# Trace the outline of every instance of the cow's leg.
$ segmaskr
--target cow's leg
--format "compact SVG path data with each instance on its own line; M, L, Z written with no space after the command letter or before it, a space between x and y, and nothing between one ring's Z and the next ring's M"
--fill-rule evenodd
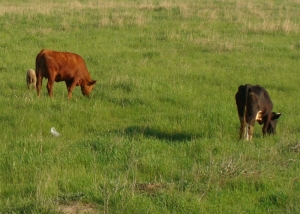
M72 95L72 91L73 91L77 83L77 80L75 79L67 81L66 82L65 80L68 92L68 99L71 99Z
M51 98L53 96L52 87L53 89L54 80L53 80L50 78L48 78L47 86L48 94Z
M241 129L240 132L241 130L240 136L241 138L247 140L247 141L251 141L253 137L254 127L255 120L253 121L245 121L243 124L245 125L241 125Z
M67 80L69 81L65 81L67 87L68 93L68 98L69 100L72 96L72 92L75 86L76 85L72 86L73 84L73 80Z
M240 134L240 140L245 139L246 131L246 124L243 117L239 117L240 121L240 131L239 136Z
M72 81L68 80L70 81L65 81L68 92L69 92L70 86L71 88Z
M271 118L270 116L267 116L263 118L263 124L262 131L264 137L267 133L268 126L270 122Z
M248 125L247 130L248 128L247 135L247 140L250 141L252 140L254 131L254 125L255 121L256 120L252 121L248 124L246 125Z
M40 96L41 87L42 85L42 81L43 77L40 75L37 76L36 88L38 97Z
M247 127L247 140L250 141L252 140L254 131L254 127L256 120L258 112L258 106L254 105L253 106L253 101L255 105L256 101L254 102L253 100L248 104L247 113L247 117L246 122L248 126Z
M251 141L253 136L254 126L254 124L247 122L249 123L245 122L243 122L241 123L240 132L240 139L245 139L243 140Z

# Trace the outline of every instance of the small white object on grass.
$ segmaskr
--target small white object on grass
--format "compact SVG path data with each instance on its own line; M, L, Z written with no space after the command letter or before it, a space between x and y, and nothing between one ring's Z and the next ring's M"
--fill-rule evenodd
M54 127L52 127L50 132L51 132L52 135L56 137L57 137L61 134L59 133L58 133Z

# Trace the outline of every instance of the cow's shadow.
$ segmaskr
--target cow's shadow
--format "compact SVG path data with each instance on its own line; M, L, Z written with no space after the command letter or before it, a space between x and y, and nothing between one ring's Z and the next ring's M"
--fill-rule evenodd
M131 137L135 135L140 134L146 137L150 137L171 142L181 142L190 141L197 138L202 137L200 136L195 134L189 133L172 131L170 132L162 131L156 128L152 128L148 126L131 126L124 129L124 133L129 136L131 136Z

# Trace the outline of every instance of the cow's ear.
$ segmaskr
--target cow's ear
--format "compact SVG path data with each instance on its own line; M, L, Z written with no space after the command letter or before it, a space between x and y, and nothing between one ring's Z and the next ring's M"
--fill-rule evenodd
M272 116L271 120L273 120L278 119L281 115L281 113L278 113L272 112Z
M94 80L90 82L89 81L88 86L89 86L93 85L97 82Z

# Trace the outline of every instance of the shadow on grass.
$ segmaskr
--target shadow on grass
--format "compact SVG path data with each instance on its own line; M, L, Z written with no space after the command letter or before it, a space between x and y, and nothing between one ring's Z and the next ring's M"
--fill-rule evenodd
M202 136L197 135L189 133L172 131L173 132L168 132L146 126L131 126L125 129L124 130L125 134L129 136L133 136L137 134L141 134L145 136L146 137L153 137L162 140L164 140L176 142L190 141L197 138L202 137Z

